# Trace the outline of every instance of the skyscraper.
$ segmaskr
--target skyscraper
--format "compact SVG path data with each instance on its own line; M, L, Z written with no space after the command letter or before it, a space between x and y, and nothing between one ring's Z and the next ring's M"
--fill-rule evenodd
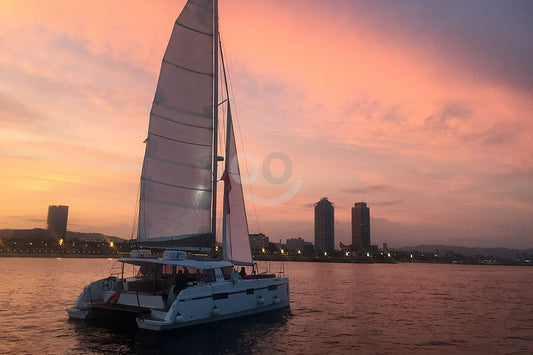
M334 205L329 201L327 197L323 197L320 201L315 204L315 248L318 250L328 252L334 251Z
M58 238L64 238L66 233L68 216L68 206L64 206L58 205L60 206L49 206L48 212L47 223L47 230L51 231L51 232L55 233Z
M370 214L369 209L365 202L354 203L354 207L352 207L352 250L369 250L370 246Z

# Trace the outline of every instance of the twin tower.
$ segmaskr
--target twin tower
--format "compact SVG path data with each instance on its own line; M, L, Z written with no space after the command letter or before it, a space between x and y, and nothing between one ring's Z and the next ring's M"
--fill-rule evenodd
M334 245L334 205L329 201L327 197L323 197L320 201L315 204L315 249L327 252L332 252L335 250ZM352 210L352 244L349 246L345 246L341 243L341 248L357 252L365 251L370 249L370 211L365 202L354 203Z

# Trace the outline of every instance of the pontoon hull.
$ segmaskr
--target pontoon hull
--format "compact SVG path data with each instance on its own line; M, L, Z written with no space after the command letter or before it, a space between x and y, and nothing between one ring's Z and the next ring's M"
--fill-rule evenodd
M119 280L113 279L114 283L104 283L107 279L96 281L86 287L73 308L67 310L70 318L77 319L92 319L112 316L118 313L135 315L137 326L142 329L158 331L187 327L255 314L289 307L289 299L288 279L281 277L273 278L231 280L209 284L198 285L186 288L173 300L167 300L167 307L162 296L122 290L118 294L118 299L114 302L113 297L117 291L110 287L120 285ZM95 293L102 299L97 302L92 298Z

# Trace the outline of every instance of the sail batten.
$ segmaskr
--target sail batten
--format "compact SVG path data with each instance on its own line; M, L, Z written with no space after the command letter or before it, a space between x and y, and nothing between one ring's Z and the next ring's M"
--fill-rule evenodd
M211 127L205 127L191 124L183 122L173 120L173 119L159 115L156 114L152 112L152 116L159 118L166 121L182 125L196 128L205 129L212 131L214 129Z
M212 33L204 32L200 30L195 29L191 27L189 27L183 24L177 22L175 23L177 26L181 26L181 27L199 34L207 35L208 36L212 36Z
M152 183L164 185L174 188L191 190L200 191L211 192L211 189L209 188L201 188L199 187L195 188L183 186L175 185L166 183L161 181L157 181L146 178L142 178L143 181L148 181Z
M153 133L150 133L151 136L155 136L160 138L169 140L185 144L202 146L209 147L212 145L210 144L189 142L177 139L170 137L157 134L152 132Z
M212 73L204 72L200 72L200 71L185 67L171 62L167 60L163 60L163 62L170 65L183 70L198 74L203 75L209 76L213 76L213 74Z
M209 206L201 205L187 204L183 204L175 202L174 203L162 200L150 200L152 201L147 201L147 203L152 203L160 205L165 205L171 207L181 207L182 209L191 210L204 210L204 211L209 209ZM162 233L158 233L159 237L155 237L151 239L160 238ZM207 231L203 233L208 233L208 231ZM202 233L197 233L200 234Z

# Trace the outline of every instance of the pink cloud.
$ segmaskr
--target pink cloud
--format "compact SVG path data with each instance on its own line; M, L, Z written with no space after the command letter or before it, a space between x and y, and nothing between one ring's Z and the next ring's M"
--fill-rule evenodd
M312 203L326 195L336 203L341 231L338 238L349 238L349 210L354 202L365 199L370 204L373 217L411 228L420 239L420 225L445 231L447 225L465 225L464 231L492 235L486 223L497 218L496 207L507 208L521 216L531 211L533 199L526 191L533 189L527 174L533 170L533 126L527 115L533 110L530 94L516 83L514 70L496 76L495 64L475 55L486 50L481 43L469 49L459 39L447 41L448 30L442 22L429 29L426 18L412 18L405 8L376 10L383 5L347 2L332 6L329 2L275 1L220 1L221 28L236 100L234 107L244 142L239 143L243 150L256 156L260 165L270 152L282 152L290 158L293 170L289 180L280 185L271 184L261 173L248 194L264 199L277 199L299 181L303 184L294 197L276 206L257 206L257 212L274 239L285 238L284 224L288 233L297 233L300 225L303 237L312 241ZM184 1L86 3L26 1L0 4L0 43L5 50L0 62L2 77L0 84L0 159L11 171L0 174L0 195L14 207L0 212L2 224L9 224L15 214L36 216L61 190L79 214L73 217L78 225L129 226L133 212L148 115L163 52L174 21ZM390 224L381 223L372 236L386 242ZM520 230L532 231L532 225L520 216ZM97 222L99 213L107 216L105 223ZM282 173L282 167L274 166L274 173ZM413 31L416 24L427 31ZM500 176L512 176L510 184ZM502 225L514 221L509 215ZM428 4L422 11L434 11Z

